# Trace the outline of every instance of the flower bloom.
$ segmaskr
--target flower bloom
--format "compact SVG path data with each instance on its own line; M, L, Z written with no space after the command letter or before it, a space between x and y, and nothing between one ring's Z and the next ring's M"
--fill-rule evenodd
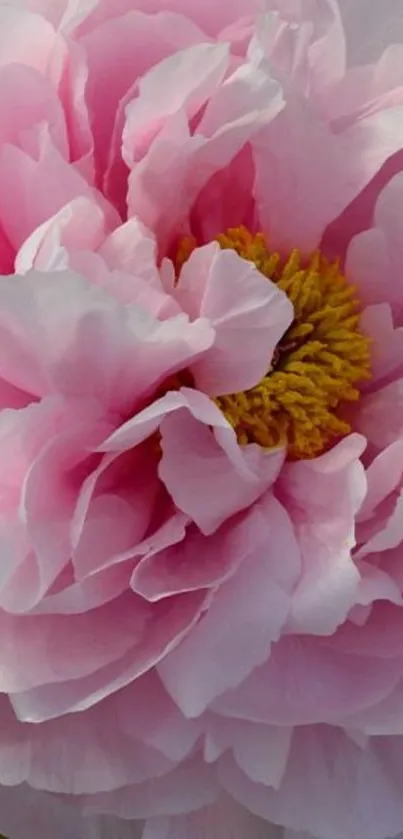
M403 294L399 281L403 252L403 47L391 46L369 65L348 65L342 20L336 0L301 2L238 0L222 5L204 0L21 0L0 6L0 535L2 562L0 577L0 830L13 839L99 839L103 836L148 839L387 839L403 832L403 610L403 422Z

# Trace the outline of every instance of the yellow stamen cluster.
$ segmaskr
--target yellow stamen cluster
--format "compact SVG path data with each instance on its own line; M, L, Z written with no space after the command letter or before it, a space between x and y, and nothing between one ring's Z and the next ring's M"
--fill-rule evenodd
M266 448L286 444L291 459L311 458L319 454L335 439L346 435L352 430L342 414L343 405L358 400L360 393L358 385L370 378L370 360L369 341L360 330L359 303L355 289L346 282L337 262L330 263L317 252L304 264L299 250L294 250L285 262L277 252L270 252L263 234L251 235L243 226L216 237L221 247L234 249L240 256L253 262L260 271L286 293L294 307L294 320L276 350L266 375L259 384L247 391L219 397L216 402L234 428L241 444L254 442ZM194 246L190 239L182 242L181 263L186 260Z

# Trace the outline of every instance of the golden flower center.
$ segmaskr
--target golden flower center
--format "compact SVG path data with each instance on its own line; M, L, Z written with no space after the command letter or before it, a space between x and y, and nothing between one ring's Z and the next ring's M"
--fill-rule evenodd
M247 391L218 397L215 401L235 430L240 444L255 442L265 448L287 444L289 457L297 459L314 457L324 451L334 440L350 433L351 427L343 414L346 404L357 401L360 395L359 385L370 378L370 358L369 339L360 331L360 306L355 287L348 284L337 262L329 262L318 252L307 261L303 261L297 249L284 261L277 252L271 252L263 234L252 235L242 226L217 236L220 247L233 249L242 257L253 262L263 275L277 284L288 296L294 307L294 320L276 349L266 375L257 385ZM197 243L185 238L179 247L177 264L182 265Z

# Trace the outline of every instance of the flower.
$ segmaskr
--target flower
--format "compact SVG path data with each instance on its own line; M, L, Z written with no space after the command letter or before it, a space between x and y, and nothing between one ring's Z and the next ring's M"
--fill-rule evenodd
M402 832L402 541L403 433L402 429L403 299L398 280L401 262L403 47L390 46L366 67L347 63L342 17L336 0L301 2L239 0L221 6L208 0L119 0L23 0L0 8L0 204L0 543L3 551L0 578L0 829L12 839L131 837L142 839L307 839L386 839Z

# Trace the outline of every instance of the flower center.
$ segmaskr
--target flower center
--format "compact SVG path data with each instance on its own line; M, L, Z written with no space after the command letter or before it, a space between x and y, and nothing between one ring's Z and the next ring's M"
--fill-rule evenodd
M347 403L357 401L360 395L359 384L370 378L370 360L369 339L360 332L360 306L355 287L348 284L337 262L329 262L317 252L304 264L298 250L294 250L286 261L282 260L278 252L270 252L264 234L251 235L245 227L238 227L218 236L217 240L222 248L231 248L244 258L253 262L261 272L287 294L294 307L294 320L277 347L266 375L256 386L247 391L218 397L215 401L235 430L240 444L255 442L265 448L287 444L289 458L297 459L314 457L324 451L334 440L350 433L352 427L342 415ZM191 239L182 240L178 254L178 265L183 263L195 245Z

